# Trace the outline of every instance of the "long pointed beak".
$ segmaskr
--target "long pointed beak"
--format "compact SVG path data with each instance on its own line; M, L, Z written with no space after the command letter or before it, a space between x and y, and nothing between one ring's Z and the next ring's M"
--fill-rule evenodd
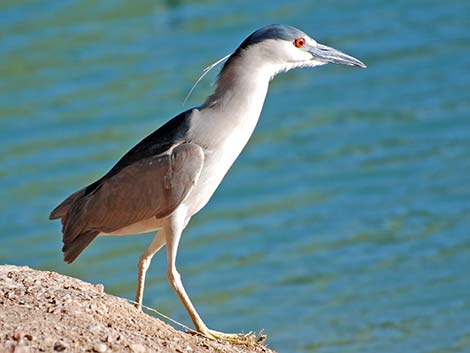
M366 68L365 64L359 60L340 51L330 47L320 44L312 46L309 50L313 57L313 59L321 62L339 64L364 68Z

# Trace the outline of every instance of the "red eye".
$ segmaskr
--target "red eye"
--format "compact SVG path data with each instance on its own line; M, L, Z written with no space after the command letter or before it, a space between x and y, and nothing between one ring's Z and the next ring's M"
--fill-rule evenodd
M305 45L305 39L303 38L297 38L296 40L295 38L294 45L298 48L300 48Z

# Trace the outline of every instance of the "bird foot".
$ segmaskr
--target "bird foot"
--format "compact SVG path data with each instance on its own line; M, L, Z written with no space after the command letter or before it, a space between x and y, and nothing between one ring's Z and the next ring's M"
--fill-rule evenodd
M208 338L217 340L224 341L234 344L245 345L261 345L266 339L266 335L262 334L262 332L256 334L252 332L246 333L225 333L209 329L205 329L198 332L202 335Z

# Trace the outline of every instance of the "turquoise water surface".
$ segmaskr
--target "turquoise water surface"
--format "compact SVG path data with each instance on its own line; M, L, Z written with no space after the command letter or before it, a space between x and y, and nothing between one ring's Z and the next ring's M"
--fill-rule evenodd
M216 72L203 81L183 108L183 98L204 67L231 51L254 29L270 23L287 23L303 29L319 41L354 55L369 65L367 70L334 66L297 70L279 76L273 81L256 133L206 208L193 218L182 238L178 262L185 285L199 311L210 327L229 332L265 329L270 347L283 352L397 352L470 352L470 2L466 1L260 1L153 1L122 2L110 1L4 1L0 3L0 235L0 262L58 271L104 285L109 293L134 299L137 260L151 240L152 235L98 238L72 266L62 263L60 224L46 220L51 209L67 195L101 176L135 143L182 110L200 103L211 91ZM192 323L166 280L165 252L156 256L149 271L144 302L188 325Z

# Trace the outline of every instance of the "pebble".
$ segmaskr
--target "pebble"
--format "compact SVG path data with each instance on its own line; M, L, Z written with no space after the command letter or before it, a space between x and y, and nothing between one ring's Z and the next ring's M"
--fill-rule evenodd
M30 348L27 346L16 346L14 349L14 353L28 353L30 352Z
M100 333L102 331L102 327L99 325L89 325L87 328L87 330L93 333Z
M130 344L129 347L130 348L132 352L137 353L144 353L146 352L146 348L141 344Z
M96 343L93 348L94 351L98 353L102 353L106 352L107 348L106 344L102 343Z
M67 347L63 342L57 341L54 345L54 350L57 351L61 352L67 349Z

